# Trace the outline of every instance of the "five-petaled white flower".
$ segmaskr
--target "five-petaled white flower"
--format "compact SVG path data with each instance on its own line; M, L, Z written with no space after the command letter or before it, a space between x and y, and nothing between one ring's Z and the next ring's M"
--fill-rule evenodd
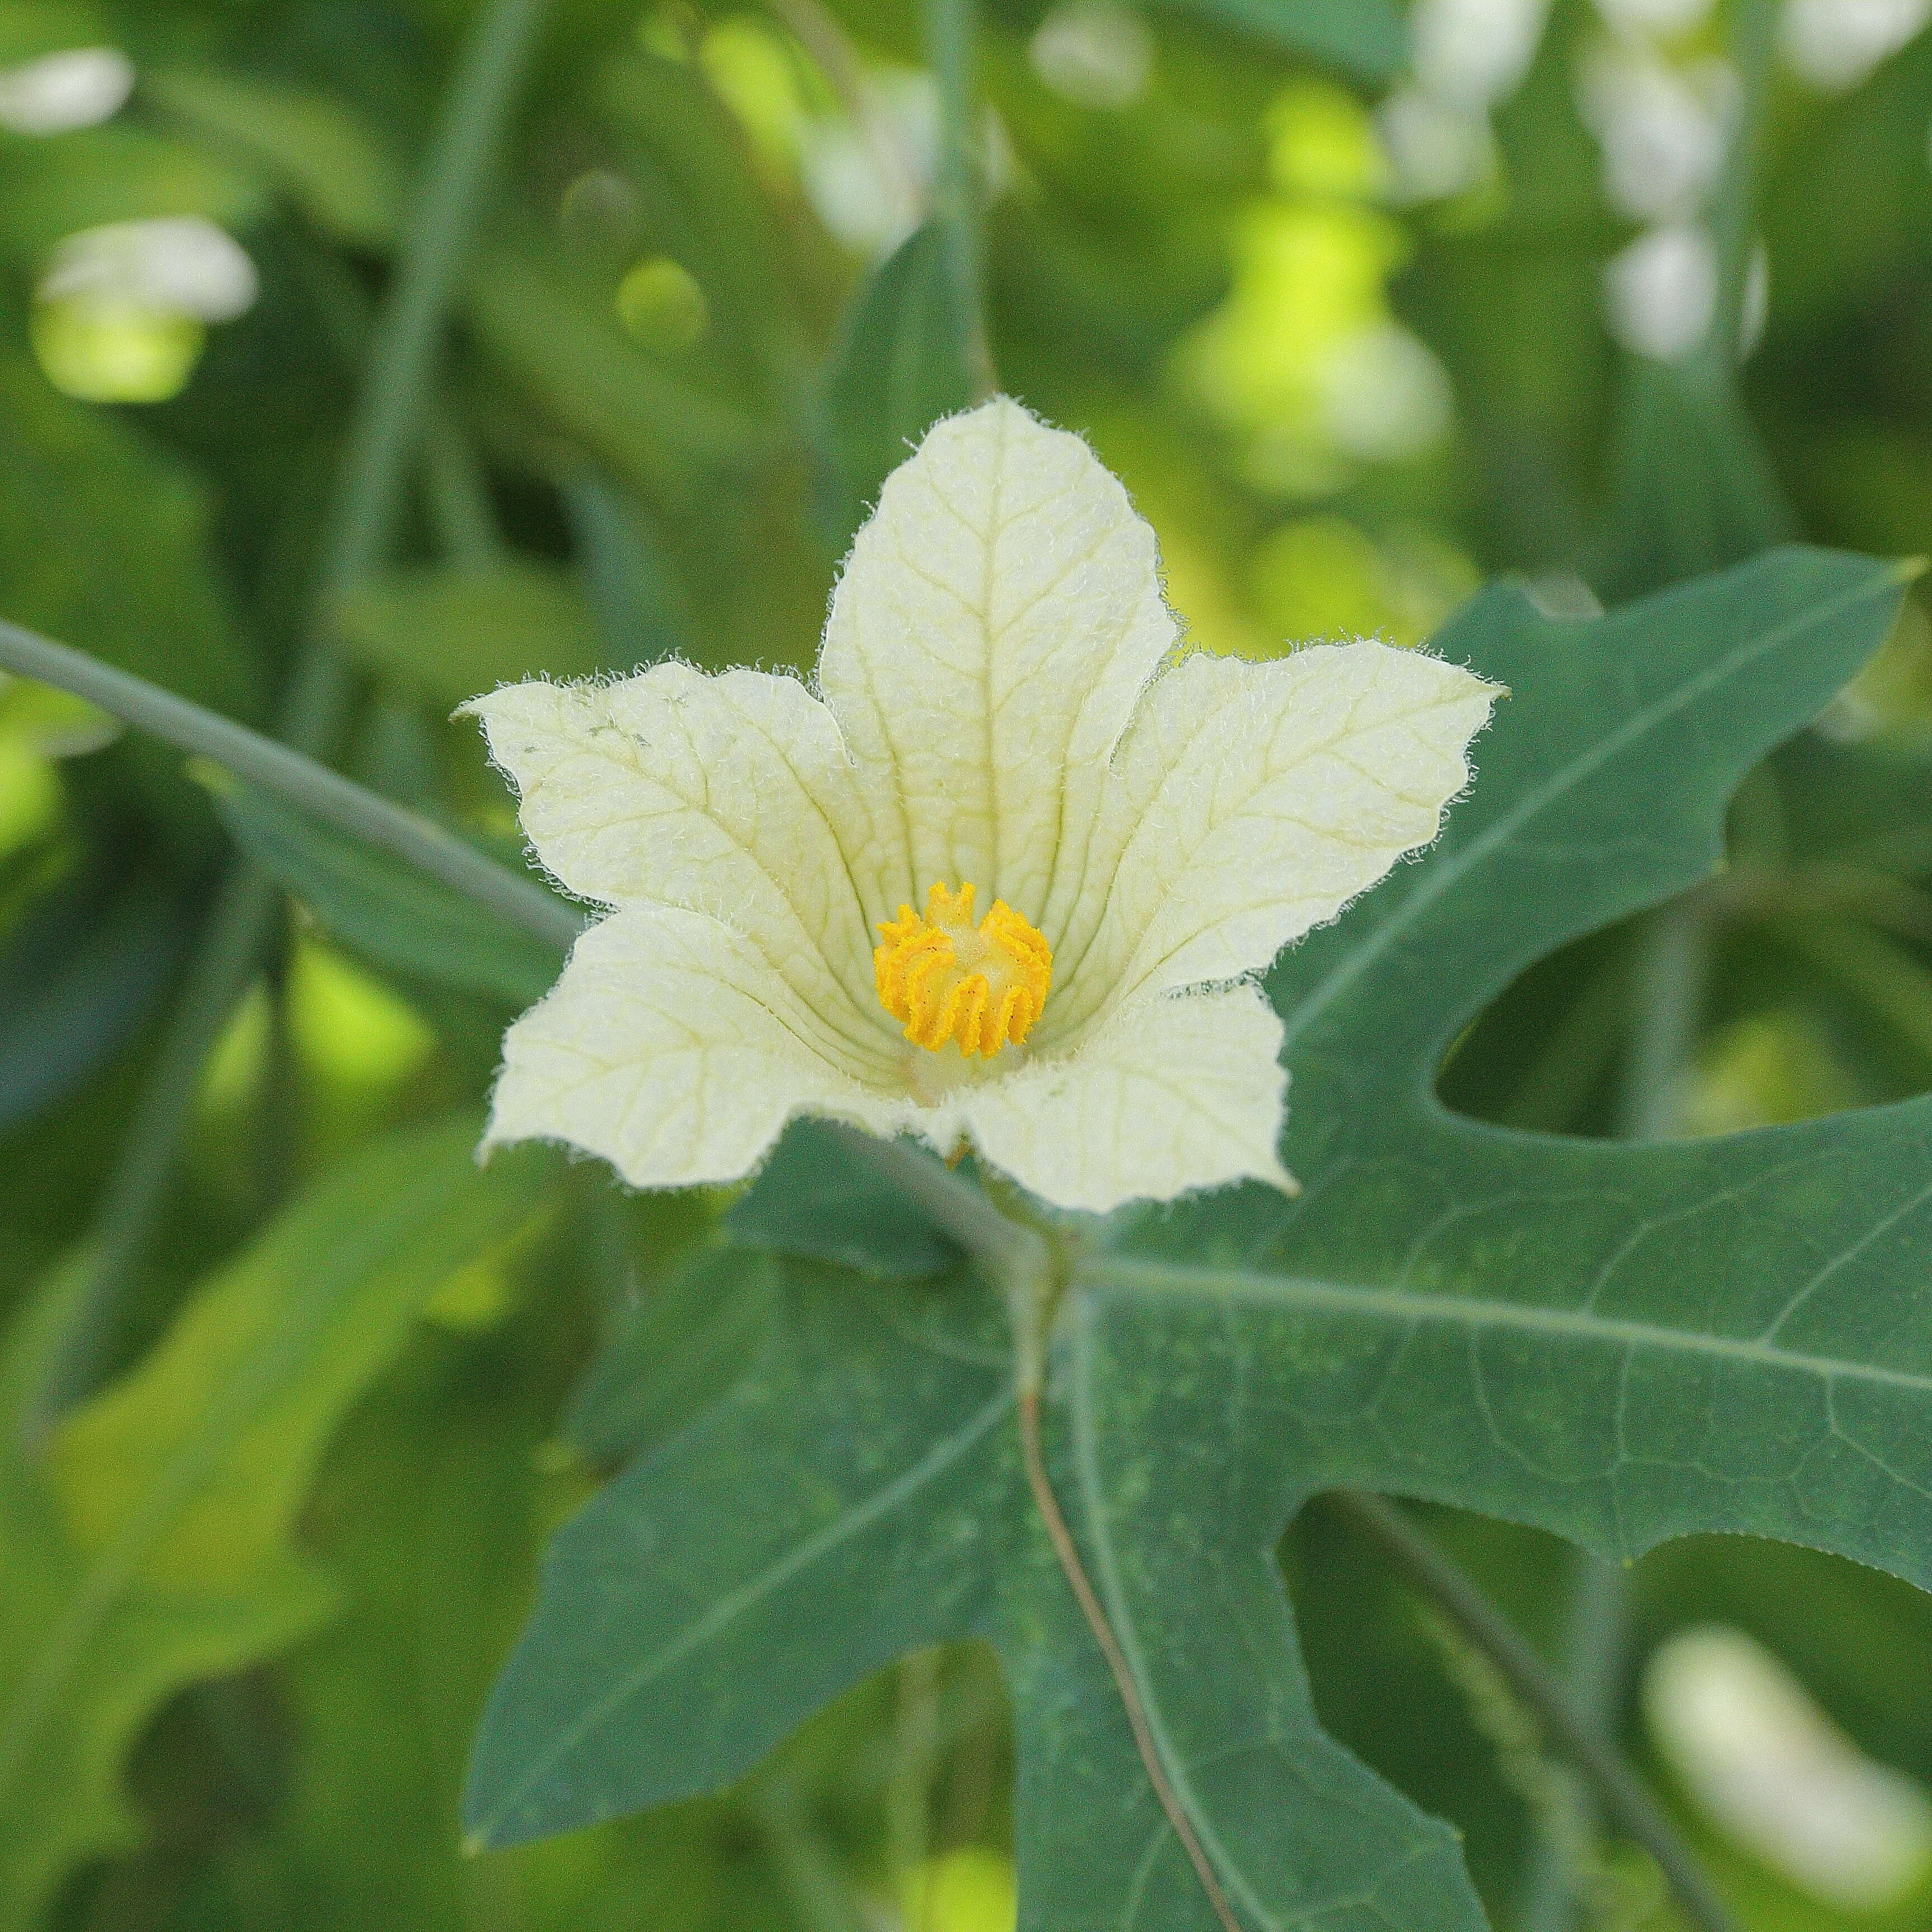
M1096 1211L1250 1177L1283 1186L1282 1024L1253 980L1278 952L1434 837L1495 692L1468 671L1424 654L1365 641L1256 663L1175 651L1178 629L1162 598L1154 534L1085 444L1002 398L939 424L888 481L835 591L814 689L794 677L739 668L716 676L670 662L612 684L519 683L473 701L538 857L567 890L610 909L580 938L555 989L509 1029L488 1139L552 1138L602 1156L640 1187L728 1181L752 1171L792 1116L825 1114L884 1136L912 1132L949 1156L965 1144L1047 1202Z

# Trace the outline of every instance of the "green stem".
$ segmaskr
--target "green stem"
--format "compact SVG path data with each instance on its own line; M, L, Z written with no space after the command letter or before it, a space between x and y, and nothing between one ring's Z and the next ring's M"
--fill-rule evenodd
M976 79L976 0L922 0L925 45L937 86L939 129L932 200L933 216L946 236L956 295L969 321L969 353L983 392L990 393L994 386L985 322L982 211L983 196L982 136Z
M429 431L424 454L424 480L430 518L439 549L448 562L458 569L472 572L485 571L502 558L502 546L483 470L470 440L459 426L446 416L439 417Z
M432 369L489 179L548 0L493 0L465 47L434 141L375 339L320 565L311 627L282 706L281 736L301 750L326 753L346 722L352 690L346 670L327 642L328 619L344 592L379 562L394 527L407 470L420 434ZM203 1065L256 970L280 900L273 884L238 862L224 878L96 1216L95 1263L87 1290L76 1299L40 1394L24 1422L29 1436L42 1434L53 1418L89 1393L114 1362L127 1299L176 1160Z
M136 726L278 794L301 809L358 839L380 847L541 938L567 948L582 930L579 915L534 880L512 872L435 823L392 802L290 747L84 654L0 620L0 668L68 691Z
M1450 1618L1468 1640L1489 1657L1519 1697L1538 1715L1550 1737L1588 1781L1607 1816L1654 1858L1689 1918L1705 1932L1736 1932L1735 1923L1692 1855L1619 1752L1579 1713L1568 1690L1552 1676L1532 1645L1430 1540L1420 1533L1403 1512L1378 1497L1343 1491L1334 1498L1338 1506L1383 1549L1417 1588Z
M864 1932L864 1918L829 1848L812 1822L791 1778L782 1772L760 1784L751 1796L748 1808L767 1854L800 1922L812 1932Z
M1694 1053L1705 1001L1710 963L1710 907L1706 896L1699 893L1652 913L1640 932L1634 984L1635 1019L1616 1124L1620 1138L1642 1141L1670 1138L1675 1129L1680 1078ZM1629 1635L1630 1581L1625 1570L1579 1550L1576 1555L1562 1659L1563 1674L1576 1717L1600 1738L1611 1735ZM1521 1922L1524 1932L1570 1932L1576 1918L1576 1874L1571 1869L1573 1849L1546 1827L1534 1846ZM1582 1828L1594 1829L1586 1807Z
M1579 1719L1600 1737L1610 1733L1628 1640L1630 1586L1626 1570L1580 1549L1574 1552L1562 1652L1562 1676ZM1589 1805L1579 1804L1580 1816L1567 1834L1558 1831L1555 1819L1540 1819L1519 1921L1522 1932L1569 1932L1576 1921L1578 1903L1578 1850L1587 1853L1596 1826Z

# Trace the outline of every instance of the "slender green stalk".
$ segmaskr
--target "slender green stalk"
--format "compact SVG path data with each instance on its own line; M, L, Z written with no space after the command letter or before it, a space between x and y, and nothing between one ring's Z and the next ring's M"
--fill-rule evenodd
M466 46L434 142L386 307L380 319L320 564L312 622L283 704L280 735L301 750L325 754L342 728L350 703L351 681L328 641L328 619L344 592L379 562L394 526L407 470L420 436L434 364L485 193L548 0L491 0ZM94 1274L52 1355L45 1385L24 1420L29 1437L42 1434L51 1418L88 1393L115 1359L127 1297L172 1171L202 1066L256 970L280 901L273 885L237 862L221 884L154 1064L136 1103L122 1156L96 1214Z
M545 940L567 947L582 930L580 916L533 880L512 872L429 819L405 809L292 748L90 656L0 620L0 668L80 695L123 720L279 795L302 810L358 839L380 847Z
M1550 1737L1587 1779L1607 1816L1654 1858L1690 1920L1705 1932L1738 1932L1734 1922L1690 1852L1620 1753L1579 1714L1568 1690L1552 1676L1532 1645L1402 1511L1380 1498L1345 1491L1334 1498L1340 1508L1384 1550L1413 1583L1494 1663L1514 1691L1541 1720Z
M1601 1737L1610 1730L1628 1642L1630 1584L1624 1569L1578 1549L1574 1553L1561 1658L1562 1678L1579 1720ZM1581 1792L1567 1832L1554 1817L1539 1817L1518 1919L1522 1932L1570 1932L1579 1916L1579 1856L1588 1859L1596 1833L1595 1809Z
M932 196L932 213L946 234L957 296L970 322L969 356L986 393L994 386L985 326L983 239L983 136L976 86L976 0L922 0L926 55L937 84L939 119L938 144Z
M429 432L424 452L424 477L430 516L440 549L449 564L466 571L485 570L501 557L502 546L484 473L472 444L460 428L446 416L440 417Z
M1711 908L1704 895L1681 899L1651 914L1640 934L1634 986L1635 1020L1616 1126L1621 1138L1636 1140L1665 1139L1675 1131L1679 1082L1694 1050L1709 972ZM1628 1644L1630 1594L1628 1572L1580 1550L1575 1557L1562 1654L1562 1671L1575 1716L1600 1738L1611 1734ZM1577 1916L1576 1873L1571 1868L1574 1849L1545 1828L1533 1847L1521 1918L1523 1932L1570 1932ZM1590 1806L1582 1807L1582 1829L1594 1831Z
M793 1780L782 1773L761 1782L752 1794L748 1808L764 1842L764 1849L800 1923L811 1932L865 1932L866 1919L830 1850L811 1820Z

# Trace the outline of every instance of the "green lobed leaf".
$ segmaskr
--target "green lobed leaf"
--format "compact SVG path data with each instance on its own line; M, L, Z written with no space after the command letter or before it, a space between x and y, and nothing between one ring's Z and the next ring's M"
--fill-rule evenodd
M256 786L226 780L216 788L218 810L238 847L339 938L377 963L416 979L522 1007L543 997L560 972L563 956L526 929L499 920L468 897L394 856L345 835Z
M1612 1558L1701 1528L1783 1537L1932 1583L1932 1516L1918 1474L1932 1433L1924 1244L1932 1223L1932 1102L1697 1144L1592 1144L1508 1131L1450 1115L1433 1093L1448 1045L1521 968L1575 935L1682 888L1716 862L1726 794L1744 771L1817 709L1884 634L1902 580L1890 566L1792 550L1594 621L1550 622L1514 590L1479 598L1438 642L1514 692L1480 749L1481 776L1432 852L1284 960L1271 976L1294 1076L1287 1153L1306 1190L1298 1202L1252 1187L1106 1223L1076 1267L1054 1359L1047 1427L1054 1474L1137 1682L1167 1771L1245 1925L1471 1932L1484 1922L1449 1828L1424 1816L1320 1732L1274 1553L1282 1528L1308 1496L1344 1484L1438 1499L1555 1531ZM1018 1473L1003 1334L989 1295L884 1286L795 1262L760 1361L724 1401L620 1475L558 1538L535 1621L497 1689L476 1746L468 1816L484 1840L513 1841L716 1785L861 1672L935 1639L982 1634L999 1648L1015 1703L1022 1927L1208 1932L1213 1915L1150 1796L1114 1689L1047 1550Z
M760 1352L776 1288L770 1264L763 1256L727 1248L704 1250L680 1263L646 1289L588 1371L574 1395L563 1424L563 1433L592 1462L612 1466L672 1435L734 1384Z
M416 1316L449 1275L512 1238L539 1205L548 1172L541 1156L475 1166L476 1122L460 1118L371 1143L312 1185L192 1298L160 1345L131 1374L62 1422L37 1462L8 1434L0 1444L0 1924L34 1924L59 1879L82 1860L127 1846L140 1833L121 1787L121 1763L152 1714L184 1684L232 1672L284 1646L329 1615L334 1592L291 1538L295 1516L328 1433L397 1349ZM52 1283L17 1334L4 1381L16 1398L33 1385L84 1260Z

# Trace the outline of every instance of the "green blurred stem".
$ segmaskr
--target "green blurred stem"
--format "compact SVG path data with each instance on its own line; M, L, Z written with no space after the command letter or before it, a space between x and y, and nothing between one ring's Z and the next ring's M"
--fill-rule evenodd
M994 385L985 324L982 130L976 82L976 40L977 16L976 0L921 0L925 46L937 85L939 119L938 146L932 196L932 214L946 235L956 292L969 320L968 356L983 392L989 394Z
M1732 0L1730 50L1740 82L1737 125L1711 217L1718 260L1718 291L1711 330L1693 365L1707 382L1726 387L1742 352L1744 314L1755 239L1756 210L1773 82L1778 8L1776 0Z
M491 0L466 45L432 146L375 338L320 558L310 628L281 707L280 735L300 750L325 754L340 734L350 708L352 686L327 638L330 616L344 592L379 562L394 527L408 469L418 441L436 352L470 249L482 203L548 0ZM25 1420L30 1436L90 1391L112 1364L133 1282L174 1167L203 1066L257 968L280 900L274 886L238 862L225 875L96 1216L94 1271L52 1356L44 1389Z
M568 947L582 929L580 916L536 881L508 869L432 820L404 808L297 751L81 652L0 620L0 668L56 686L89 700L128 722L283 797L297 807L358 839L379 846L547 940Z
M772 1866L800 1922L810 1932L866 1932L865 1919L832 1852L809 1817L794 1781L782 1772L754 1787L748 1806Z
M1681 1078L1693 1054L1705 1001L1710 962L1712 906L1706 894L1688 896L1651 914L1639 930L1635 962L1633 1024L1616 1123L1618 1137L1634 1141L1668 1138L1676 1128ZM1562 1670L1570 1709L1600 1739L1612 1734L1629 1639L1630 1591L1628 1571L1581 1550L1576 1551L1562 1649ZM1522 1932L1570 1932L1577 1917L1577 1874L1572 1869L1573 1850L1545 1820L1532 1848L1520 1919Z
M1379 1546L1415 1586L1493 1663L1515 1692L1540 1720L1550 1736L1588 1781L1606 1815L1655 1859L1688 1918L1704 1932L1738 1932L1727 1910L1714 1893L1700 1866L1624 1757L1579 1711L1572 1692L1552 1676L1532 1645L1401 1510L1379 1497L1343 1491L1334 1498L1340 1508Z
M452 566L466 571L485 571L501 557L502 547L484 472L472 443L460 428L446 416L440 416L430 429L424 454L424 481L429 514L438 549Z

